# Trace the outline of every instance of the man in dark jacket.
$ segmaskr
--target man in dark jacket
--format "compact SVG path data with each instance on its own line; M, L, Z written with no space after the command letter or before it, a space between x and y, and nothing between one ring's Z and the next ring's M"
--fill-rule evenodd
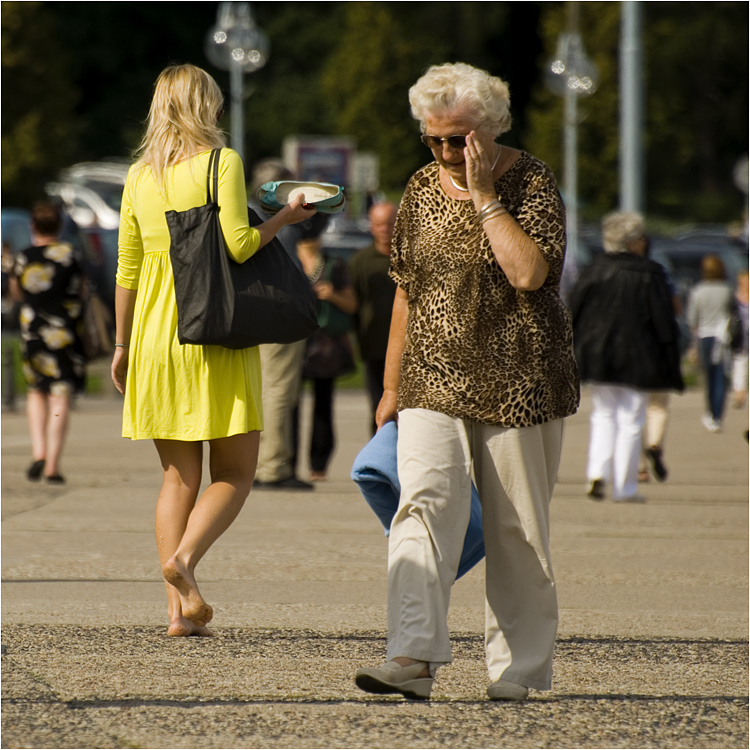
M603 219L603 241L605 252L583 271L572 292L570 300L574 326L574 344L581 380L590 382L593 406L587 471L589 497L603 500L606 483L611 480L613 500L620 502L644 502L645 498L637 494L638 462L649 391L672 390L682 391L684 387L680 371L679 336L672 303L672 297L662 266L644 256L647 245L641 216L633 213L613 213Z

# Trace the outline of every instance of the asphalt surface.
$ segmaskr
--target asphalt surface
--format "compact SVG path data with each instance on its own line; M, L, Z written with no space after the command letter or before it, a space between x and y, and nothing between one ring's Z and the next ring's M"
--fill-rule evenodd
M747 409L729 411L724 432L713 436L701 427L702 398L698 390L674 398L665 460L671 472L667 483L640 485L649 502L641 506L594 503L583 495L589 404L586 391L579 414L567 421L561 471L552 508L552 552L560 599L560 624L552 690L511 705L487 701L483 649L482 564L455 585L450 615L455 662L439 672L430 702L419 703L361 693L352 683L355 668L384 661L386 614L386 542L381 527L347 476L353 459L367 439L368 414L364 394L341 391L336 402L338 447L328 480L310 493L254 491L238 520L198 566L202 594L214 607L213 638L167 638L165 601L153 536L153 511L161 480L153 444L120 439L120 408L116 398L81 399L74 414L62 469L69 482L64 488L28 483L23 475L31 457L24 414L2 413L2 747L99 748L314 748L739 747L748 747L748 480Z

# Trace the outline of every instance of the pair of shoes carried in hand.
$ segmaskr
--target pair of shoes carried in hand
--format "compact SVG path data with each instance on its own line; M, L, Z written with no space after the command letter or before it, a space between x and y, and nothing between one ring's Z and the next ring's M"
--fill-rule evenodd
M304 205L323 213L333 214L341 212L344 208L346 200L343 189L337 185L319 182L289 181L277 181L263 184L257 191L256 198L267 213L275 214L299 195L303 193L305 201Z

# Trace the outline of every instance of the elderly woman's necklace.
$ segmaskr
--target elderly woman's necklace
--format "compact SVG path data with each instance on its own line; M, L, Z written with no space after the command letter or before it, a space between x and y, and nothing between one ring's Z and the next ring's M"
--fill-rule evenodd
M455 182L450 174L448 174L449 180L453 187L462 192L469 192L468 187L466 188L460 186ZM494 172L495 167L498 162L502 148L503 147L498 143L498 149L497 154L493 163L491 167L491 172Z

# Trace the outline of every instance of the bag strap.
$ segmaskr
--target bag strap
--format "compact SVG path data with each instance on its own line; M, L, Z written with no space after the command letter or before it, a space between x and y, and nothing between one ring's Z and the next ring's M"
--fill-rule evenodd
M218 178L220 155L221 149L213 149L210 155L207 171L207 186L206 190L207 196L207 203L217 203L218 189ZM213 179L213 198L212 196L211 187L212 177Z

